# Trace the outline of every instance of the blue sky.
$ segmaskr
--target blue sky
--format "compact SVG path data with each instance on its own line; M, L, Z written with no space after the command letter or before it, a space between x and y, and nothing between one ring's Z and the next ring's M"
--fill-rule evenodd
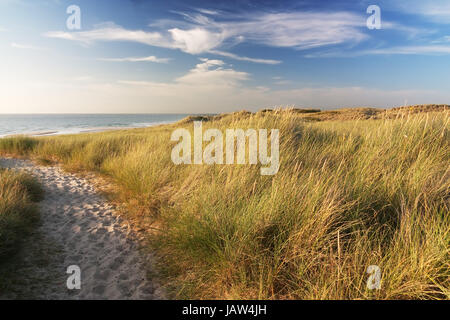
M251 110L277 106L318 107L325 109L362 106L391 107L407 104L450 103L450 0L345 1L308 1L219 1L69 0L0 0L0 113L105 113L188 113L225 112L244 109ZM70 15L65 10L71 5L78 5L81 11L81 30L69 30L66 23ZM366 11L371 4L381 8L381 29L368 29L366 22L370 15Z

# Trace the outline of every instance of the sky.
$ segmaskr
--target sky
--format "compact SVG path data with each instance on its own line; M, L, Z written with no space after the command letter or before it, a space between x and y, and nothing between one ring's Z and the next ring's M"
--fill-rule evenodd
M450 0L339 0L331 1L305 0L287 1L251 0L183 1L177 0L155 1L133 0L0 0L0 113L214 113L244 110L254 111L272 107L297 107L327 109L368 106L385 108L416 104L450 103ZM373 4L380 9L380 28L373 28L375 11L367 9ZM79 13L69 9L79 7Z

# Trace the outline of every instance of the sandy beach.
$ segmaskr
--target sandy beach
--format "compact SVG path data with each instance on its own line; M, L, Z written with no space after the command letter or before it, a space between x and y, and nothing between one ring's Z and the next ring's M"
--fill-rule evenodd
M87 180L64 172L58 166L38 166L29 161L3 158L0 162L0 166L30 172L40 181L45 191L45 198L40 204L41 220L39 226L30 238L26 240L18 257L19 264L14 265L15 279L13 289L0 295L0 299L163 299L162 291L154 281L147 279L145 271L151 269L152 255L141 253L139 243L121 217L115 213L114 206L106 201ZM67 279L70 275L65 272L70 265L78 265L81 270L81 290L68 290L66 284Z

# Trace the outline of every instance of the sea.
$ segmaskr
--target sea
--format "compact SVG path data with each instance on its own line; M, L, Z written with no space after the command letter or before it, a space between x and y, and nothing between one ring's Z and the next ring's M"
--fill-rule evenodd
M24 135L37 136L84 133L89 132L94 132L117 129L136 128L141 128L164 124L172 123L185 118L189 114L0 114L0 137L12 135Z

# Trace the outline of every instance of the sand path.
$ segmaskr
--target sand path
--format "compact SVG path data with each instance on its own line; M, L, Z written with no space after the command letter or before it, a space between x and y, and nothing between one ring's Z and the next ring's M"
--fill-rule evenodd
M55 166L38 166L29 161L13 159L0 159L0 167L27 170L38 178L45 190L45 198L40 204L41 222L32 236L26 240L19 256L17 265L14 265L14 283L8 293L0 293L0 298L9 299L25 298L30 299L161 299L163 295L161 289L152 281L147 279L146 273L152 261L151 255L141 253L138 241L134 240L128 227L123 225L121 217L115 214L114 207L99 195L87 180L65 172ZM68 290L66 283L68 278L67 268L72 265L78 265L81 271L81 289Z

